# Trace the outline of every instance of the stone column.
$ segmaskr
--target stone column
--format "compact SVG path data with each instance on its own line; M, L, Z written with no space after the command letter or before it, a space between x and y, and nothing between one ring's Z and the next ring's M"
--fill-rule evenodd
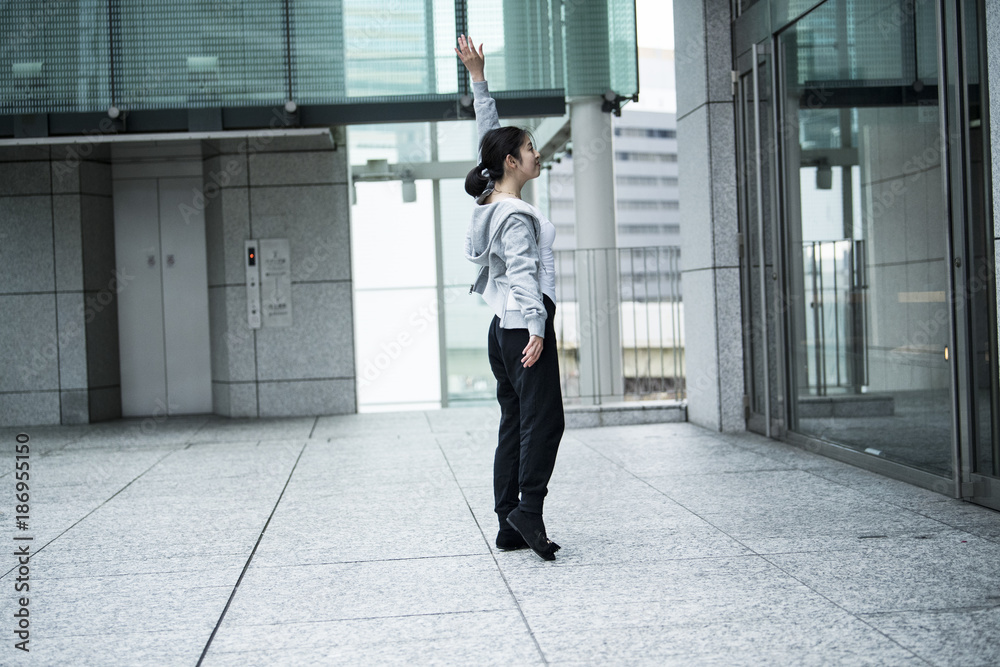
M205 207L214 413L234 417L292 416L355 413L356 409L352 283L346 145L342 130L336 148L325 136L283 137L259 136L242 139L203 142ZM290 241L292 274L292 327L250 329L247 320L244 240L251 239L286 238Z
M602 111L603 94L611 88L607 2L570 3L564 6L567 52L567 91L569 96L574 182L574 201L577 259L575 267L580 344L580 393L583 404L621 401L624 395L620 330L620 295L618 273L613 134L609 112Z
M731 0L674 0L675 56L677 71L677 119L682 258L682 279L685 309L686 380L689 421L720 431L736 431L745 429L742 401L744 386L737 209L734 105L731 88Z
M613 138L609 113L601 110L602 98L586 97L571 101L571 131L573 139L573 162L577 256L575 265L580 337L580 394L584 404L621 401L624 394L620 332L620 298L618 265Z
M0 281L0 367L0 425L78 424L120 417L121 407L118 353L117 293L128 286L115 272L114 230L108 146L90 143L0 147Z

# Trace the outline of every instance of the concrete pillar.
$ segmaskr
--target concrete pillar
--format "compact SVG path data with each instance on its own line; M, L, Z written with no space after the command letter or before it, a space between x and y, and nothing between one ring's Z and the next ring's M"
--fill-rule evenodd
M354 342L346 142L341 128L335 128L336 146L323 136L283 137L259 135L241 139L206 140L202 143L212 362L213 412L230 417L265 417L356 413ZM292 327L251 329L247 323L246 276L243 261L245 239L287 238L290 242Z
M584 405L623 400L623 390L620 331L620 297L618 275L613 136L610 113L602 111L602 95L611 88L608 18L607 2L601 1L563 4L566 36L567 91L569 100L573 158L577 260L575 265L579 322L580 352L580 394Z
M0 150L0 307L4 313L0 320L0 406L0 426L87 423L121 416L118 364L117 292L124 287L114 273L114 244L109 165L106 146L87 142L67 145L4 146Z
M620 332L620 299L618 266L613 139L610 114L601 110L602 97L588 97L571 99L570 110L573 150L576 244L577 248L576 271L580 345L580 393L584 405L623 400L624 394Z
M744 386L736 180L734 104L731 89L731 0L674 0L675 56L677 71L677 117L683 289L685 309L686 382L689 421L720 431L736 431L745 429L742 402Z

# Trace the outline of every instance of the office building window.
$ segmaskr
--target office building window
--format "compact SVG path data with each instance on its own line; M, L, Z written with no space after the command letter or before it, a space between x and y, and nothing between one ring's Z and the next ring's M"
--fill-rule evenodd
M614 131L615 136L649 138L676 138L676 132L674 129L652 128L620 127L616 127Z
M679 202L667 200L630 200L626 199L617 201L619 210L679 210Z
M676 187L678 183L677 177L648 176L628 175L619 175L615 178L618 186L661 186Z
M678 160L676 154L670 153L626 152L628 151L616 151L615 158L622 161L653 162L670 163L674 163Z

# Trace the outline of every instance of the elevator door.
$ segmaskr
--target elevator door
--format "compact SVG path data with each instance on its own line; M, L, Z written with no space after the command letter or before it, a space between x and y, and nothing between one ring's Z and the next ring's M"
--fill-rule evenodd
M122 412L125 417L210 413L212 409L205 228L203 213L193 203L193 193L200 191L201 183L198 177L118 179L114 184L116 263L124 281L118 304L122 401Z

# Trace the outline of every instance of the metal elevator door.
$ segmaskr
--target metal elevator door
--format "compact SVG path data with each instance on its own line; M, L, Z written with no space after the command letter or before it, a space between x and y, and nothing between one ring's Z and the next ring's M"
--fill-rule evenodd
M114 182L114 200L116 263L123 285L118 296L119 336L123 417L212 413L212 403L205 223L201 208L192 205L194 193L201 191L202 183L198 176L151 178L116 178Z

